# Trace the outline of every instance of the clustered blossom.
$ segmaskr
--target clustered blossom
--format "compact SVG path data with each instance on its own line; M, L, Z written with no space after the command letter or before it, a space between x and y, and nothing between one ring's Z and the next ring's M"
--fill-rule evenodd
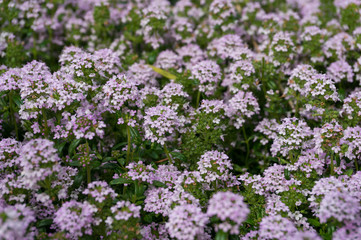
M335 192L331 192L326 194L323 198L320 204L319 208L317 212L317 217L319 217L321 223L325 223L328 219L333 218L337 219L339 222L350 221L355 220L360 212L361 209L360 200L352 196L347 193L337 191Z
M330 150L335 151L333 152L338 153L341 149L340 145L340 141L343 135L343 127L335 120L334 120L329 123L325 123L321 128L314 131L315 147L318 153L326 152Z
M246 92L240 91L232 97L228 102L226 113L234 122L233 123L234 127L238 129L243 126L246 121L247 118L251 118L253 115L257 114L260 110L259 105L257 99L253 96L252 92Z
M172 51L168 50L164 50L166 51L163 51L158 55L157 60L155 65L160 68L163 69L177 68L179 60L180 60L178 55Z
M255 71L254 66L253 66L251 61L245 60L239 60L241 61L237 61L231 65L230 64L229 70L229 74L227 75L222 83L222 86L229 86L231 92L236 93L240 90L238 89L247 90L258 85L255 81L254 77Z
M354 75L352 67L344 60L340 60L335 62L334 62L328 67L327 72L331 79L336 83L346 80L348 82L353 82L353 77Z
M13 206L9 205L10 206L4 206L0 203L0 239L31 239L34 237L30 229L30 224L36 221L36 219L33 211L24 205L22 204L17 204Z
M252 187L257 194L262 195L266 195L270 193L280 193L288 191L293 186L301 185L301 181L298 180L291 175L289 179L286 179L285 175L285 171L288 169L287 166L275 164L275 165L269 167L264 171L263 176L257 175L252 176L247 173L239 177L239 180L244 182L244 184Z
M317 74L314 76L305 83L304 87L305 97L310 98L319 98L324 99L327 101L337 101L339 100L338 93L337 93L334 81L330 79L328 75L322 74Z
M37 185L38 181L44 180L55 172L57 171L58 165L60 160L57 154L57 150L54 148L54 144L52 141L43 139L33 139L26 144L21 147L19 155L20 166L22 167L21 175L25 178L29 188L32 188Z
M177 239L182 240L194 239L198 236L202 236L204 233L206 225L208 222L208 218L206 214L202 212L200 208L194 205L190 204L186 204L179 206L175 207L169 216L169 219L165 226L168 230L170 236Z
M189 193L184 190L179 186L174 190L166 188L152 188L148 190L145 194L146 196L144 210L148 212L153 212L157 214L161 214L164 216L169 216L175 206L182 205L189 203L199 206L199 200L197 199Z
M288 156L289 152L296 151L302 148L302 146L305 142L307 140L311 137L312 133L311 128L307 124L307 123L302 120L295 118L284 118L281 123L275 129L277 136L274 141L271 147L272 156L276 156L279 152L283 157Z
M235 194L231 192L219 192L212 196L212 197L209 201L209 205L207 211L207 215L210 217L215 216L222 222L216 225L216 231L222 230L224 232L229 232L232 234L239 234L239 228L243 221L245 221L249 212L248 206L244 203L242 196Z
M288 87L294 91L304 96L307 94L305 87L305 84L311 80L317 73L317 71L309 65L305 64L301 64L292 70L291 75L288 80Z
M54 222L60 229L60 230L65 232L68 238L77 238L81 237L85 235L92 235L92 225L97 223L94 218L94 213L97 213L97 208L86 201L81 203L73 200L64 203L57 211L54 218Z
M122 177L120 178L125 178L133 180L140 180L140 181L152 183L154 179L154 168L150 165L146 165L141 161L137 162L133 162L131 163L127 166L128 172L125 174L115 174L113 178L116 179Z
M353 119L357 121L360 119L361 119L361 91L359 90L355 90L354 92L350 93L348 97L344 99L342 108L341 113L342 114L346 116L347 116L348 119L353 120Z
M5 138L0 141L0 171L4 171L9 168L15 168L19 167L20 163L18 158L16 157L18 156L20 151L21 143L11 138Z
M221 70L219 66L216 62L209 60L204 60L206 61L202 61L192 67L191 71L192 75L192 79L198 80L199 82L199 91L204 93L209 96L213 94L217 86L220 81L222 76L221 74Z
M126 221L131 218L139 218L140 216L140 207L127 201L118 201L115 205L110 208L110 210L113 214L113 216L106 219L106 223L109 225L112 225L114 221L122 221L122 220Z
M230 175L233 168L228 156L225 154L221 152L215 151L208 151L203 154L197 164L198 164L198 170L203 177L204 181L208 183L210 183L218 180L222 181L226 181L230 179L231 177Z
M19 1L0 1L0 239L152 239L204 240L217 239L268 240L309 239L361 240L361 87L361 0L246 0L137 0L131 1L85 0L47 1L41 0Z
M361 128L358 126L354 127L348 127L343 131L343 135L341 139L340 140L340 144L344 144L347 146L347 150L344 155L350 159L356 159L357 162L357 158L360 156L361 152Z
M146 65L144 61L140 61L139 63L135 63L129 67L128 71L127 72L127 79L132 79L131 81L135 83L135 85L155 86L159 83L155 80L156 76L156 72L154 72L152 68Z
M262 218L262 219L258 233L260 238L263 239L275 239L284 240L289 239L297 232L297 228L295 226L289 219L282 217L279 215L272 215Z
M323 45L323 50L327 58L331 58L332 57L337 59L341 59L345 54L347 50L353 50L353 49L355 45L355 41L352 36L346 33L338 33L325 42L324 47Z
M179 107L186 108L186 103L183 104L183 106L180 106L181 103L186 102L185 99L189 98L189 96L183 89L183 85L176 83L172 82L166 85L165 85L161 91L161 98L165 106L166 105L172 105L175 110Z
M255 131L262 133L262 134L266 137L261 139L261 143L262 145L266 145L269 141L274 139L277 138L277 130L278 124L276 120L274 119L270 119L264 118L263 120L259 122L255 129Z
M141 232L143 239L148 240L152 240L161 239L167 240L171 239L169 238L167 230L165 228L165 224L160 224L152 223L149 225L144 226L141 230Z
M106 182L102 181L95 181L91 183L90 183L87 188L83 192L83 194L89 194L95 201L96 202L101 203L107 200L108 199L113 200L117 195L112 188L110 188Z
M174 110L169 107L160 105L155 107L150 108L145 111L144 122L145 139L147 139L153 142L157 142L162 145L163 145L168 141L168 137L184 126L185 119L178 115Z
M222 38L215 39L208 44L207 50L209 51L209 55L213 57L218 57L222 59L222 60L231 59L236 61L250 58L253 54L246 46L238 35L232 34L228 34L221 37Z
M138 94L138 89L136 88L136 84L133 80L128 78L124 75L118 75L112 77L103 87L102 96L100 96L102 104L105 108L108 108L110 112L118 111L126 105L134 104L135 101Z

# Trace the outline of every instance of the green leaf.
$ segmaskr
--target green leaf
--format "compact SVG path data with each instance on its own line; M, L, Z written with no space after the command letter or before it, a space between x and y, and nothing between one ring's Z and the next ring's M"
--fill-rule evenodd
M236 164L233 164L233 167L234 171L238 172L242 172L243 174L244 171L242 167Z
M68 149L68 154L71 155L72 155L72 154L75 150L77 146L78 146L81 141L81 139L76 139L72 141Z
M152 65L147 65L150 67L156 72L169 79L171 79L175 80L176 78L176 76L162 69L156 67Z
M186 158L182 153L178 152L172 152L170 153L173 158L178 159L182 161L185 161L186 159Z
M135 128L131 127L129 127L132 139L133 138L138 138L140 136L138 132Z
M353 169L348 169L345 173L346 175L350 177L353 173Z
M94 168L99 167L101 164L101 162L99 161L91 161L91 167Z
M123 166L125 165L125 159L124 158L120 158L116 160L118 161L118 163Z
M71 161L69 164L70 166L79 167L81 166L79 161Z
M66 145L66 142L61 142L63 143L57 144L55 146L56 150L57 148L59 155L63 150L64 146Z
M319 221L317 219L309 218L308 221L309 223L316 227L319 227L321 225Z
M114 163L106 163L100 167L103 169L115 169L119 168L119 165L118 165Z
M105 157L103 160L103 162L107 162L115 160L113 157Z
M219 230L216 235L215 240L228 240L228 233L226 233L221 230Z
M21 99L20 95L17 94L13 96L13 100L18 107L19 107L23 104Z
M124 184L128 184L132 183L132 180L127 179L123 178L118 178L113 180L109 183L112 185Z
M39 228L48 226L52 224L53 222L53 220L51 219L43 219L37 222L37 227Z
M117 144L111 149L115 150L121 147L126 145L128 143L126 142L122 142Z
M154 182L153 180L153 185L157 187L167 188L168 186L165 184L159 181L155 180Z
M286 180L290 180L291 179L289 171L286 167L284 170L284 175Z

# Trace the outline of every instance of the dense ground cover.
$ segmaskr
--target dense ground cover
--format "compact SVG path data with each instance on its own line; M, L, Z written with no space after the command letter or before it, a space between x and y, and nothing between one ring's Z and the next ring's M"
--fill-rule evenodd
M130 1L100 0L40 0L18 1L0 0L0 239L170 239L187 240L218 239L282 239L305 240L333 239L338 240L361 239L361 106L361 0L213 0L134 0Z

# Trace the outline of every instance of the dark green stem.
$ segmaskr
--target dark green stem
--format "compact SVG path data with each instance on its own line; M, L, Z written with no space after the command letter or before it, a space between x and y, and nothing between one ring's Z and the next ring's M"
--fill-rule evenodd
M246 162L246 166L248 166L248 160L250 152L249 142L247 136L244 126L242 128L243 132L243 136L244 136L247 149Z
M172 160L171 156L165 144L164 146L164 151L168 159L170 164L174 163L172 161Z
M45 110L45 108L42 108L42 112L44 124L44 132L45 138L48 138L48 127L47 118Z
M13 98L13 92L11 89L9 96L10 113L10 121L13 122L16 136L16 139L19 140L18 128L15 114Z
M295 111L295 115L298 119L299 117L299 97L297 93L296 102Z
M215 240L228 240L229 238L228 233L226 233L221 230L219 230L216 235Z
M128 164L130 160L131 146L131 139L130 128L127 124L127 138L128 142L127 147L127 152L126 163Z
M331 162L330 169L331 167L330 172L331 176L335 175L334 174L334 165L333 152L331 152L330 159L331 157Z
M355 168L357 172L359 170L358 165L358 161L357 163L358 159L356 156L355 161Z
M86 141L86 152L88 160L88 162L86 166L87 176L87 184L89 185L91 182L91 175L90 160L90 153L89 144L87 140Z
M201 91L198 90L197 98L196 103L196 110L199 106L201 94Z

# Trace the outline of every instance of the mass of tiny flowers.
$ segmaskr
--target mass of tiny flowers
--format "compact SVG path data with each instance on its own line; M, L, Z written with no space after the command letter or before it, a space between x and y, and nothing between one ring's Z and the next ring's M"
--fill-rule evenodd
M123 240L361 240L361 0L55 0L0 0L0 240L95 240L100 239Z

